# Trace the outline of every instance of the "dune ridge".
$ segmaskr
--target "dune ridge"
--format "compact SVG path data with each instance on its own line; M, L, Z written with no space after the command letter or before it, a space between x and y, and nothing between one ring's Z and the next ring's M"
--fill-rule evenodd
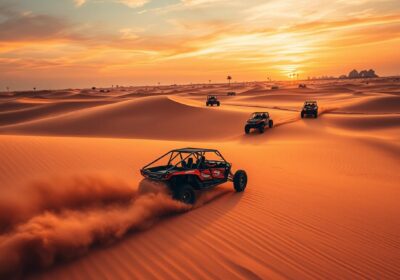
M147 97L137 100L136 99L119 102L115 104L104 105L54 117L49 119L38 119L27 123L4 126L1 129L3 133L12 134L26 133L34 135L58 135L107 136L129 138L182 139L195 140L193 139L209 138L218 139L229 136L237 128L228 124L240 123L239 120L243 119L244 113L238 112L220 112L215 110L209 113L205 108L194 108L172 100L164 96L159 97ZM199 127L193 124L205 123ZM212 122L212 125L207 126L207 122ZM171 112L177 112L172 115ZM62 126L58 125L63 122Z

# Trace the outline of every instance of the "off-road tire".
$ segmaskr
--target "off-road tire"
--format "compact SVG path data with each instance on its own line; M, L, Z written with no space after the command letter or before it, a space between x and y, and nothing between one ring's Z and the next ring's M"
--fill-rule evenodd
M217 106L220 106L220 102L217 102Z
M233 182L234 188L236 192L243 192L245 189L247 185L247 175L245 171L243 170L237 170L233 177Z
M265 128L264 125L261 125L258 127L259 133L264 133Z
M245 126L245 133L248 134L250 133L250 128L247 126Z
M269 128L271 128L273 127L273 120L269 120L269 124L268 122Z
M316 111L314 114L314 118L317 118L318 117L318 113Z
M173 198L186 204L194 204L196 200L195 194L194 190L192 186L188 184L184 184L180 186L178 186L176 187L173 192Z
M304 118L304 112L301 112L301 118Z

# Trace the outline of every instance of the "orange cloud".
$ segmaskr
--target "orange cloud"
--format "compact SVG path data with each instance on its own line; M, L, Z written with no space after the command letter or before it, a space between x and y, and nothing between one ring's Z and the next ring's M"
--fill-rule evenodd
M346 18L325 20L315 19L313 15L310 20L299 18L289 24L262 25L259 18L245 17L241 20L234 20L227 18L168 17L164 22L171 28L159 34L147 32L146 27L136 26L126 26L114 30L97 25L82 25L48 15L8 13L4 21L0 23L0 70L9 78L33 74L37 78L58 79L63 76L74 77L81 79L85 76L107 78L119 77L128 83L132 78L139 82L151 80L156 75L161 76L156 80L167 80L173 82L175 76L192 81L214 79L220 76L224 79L226 70L238 77L254 80L271 76L282 79L294 71L304 76L338 73L345 63L345 69L355 67L361 56L365 59L365 51L359 51L364 46L374 50L374 63L379 66L392 65L384 55L395 48L393 42L400 37L400 14L393 14ZM211 1L186 1L178 5L206 7L212 5ZM341 63L336 57L346 57ZM81 74L83 68L91 73ZM385 48L385 54L379 50Z

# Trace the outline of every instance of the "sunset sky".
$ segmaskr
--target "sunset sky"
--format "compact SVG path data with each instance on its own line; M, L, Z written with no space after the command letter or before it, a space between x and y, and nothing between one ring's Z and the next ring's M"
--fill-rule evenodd
M207 0L0 0L0 92L8 86L13 89L83 87L121 85L173 84L196 82L224 82L227 75L233 75L233 81L266 80L268 76L276 80L289 79L289 74L295 71L302 78L320 75L338 75L347 73L352 69L374 68L379 75L400 75L400 0L331 0L327 1L277 0L264 1L252 0L243 1Z

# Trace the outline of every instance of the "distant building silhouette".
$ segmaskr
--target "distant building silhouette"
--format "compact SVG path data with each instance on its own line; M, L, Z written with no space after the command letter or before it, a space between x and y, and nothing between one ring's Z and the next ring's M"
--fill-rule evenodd
M348 74L348 78L353 79L359 78L359 74L357 70L355 69L353 70Z
M368 70L364 70L360 72L360 76L363 78L373 78L378 77L373 69L369 69L371 70L366 71Z
M363 70L359 72L355 69L348 74L348 76L344 75L342 75L338 78L342 79L349 78L349 79L366 78L375 78L379 77L375 72L373 69L367 70Z

